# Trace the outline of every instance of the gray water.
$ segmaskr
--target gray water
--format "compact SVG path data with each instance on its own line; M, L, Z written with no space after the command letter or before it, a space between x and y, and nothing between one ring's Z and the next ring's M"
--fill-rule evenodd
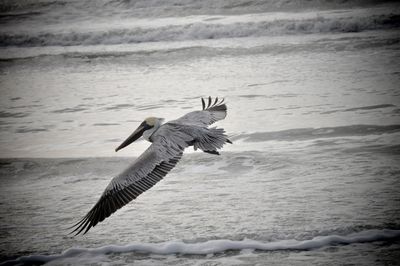
M333 265L344 264L367 265L398 265L400 226L399 190L400 126L400 35L399 7L393 2L382 3L349 1L338 4L324 1L287 3L278 1L263 2L221 1L177 1L103 1L94 3L78 1L23 1L16 5L12 0L0 3L0 148L0 259L9 263L87 264L186 265ZM225 146L219 157L194 151L190 148L177 166L157 185L95 227L85 236L71 237L67 228L79 220L95 203L111 179L129 165L149 144L142 140L115 154L114 150L147 116L156 116L171 120L201 107L200 97L210 96L226 97L228 117L216 125L226 130L234 144Z

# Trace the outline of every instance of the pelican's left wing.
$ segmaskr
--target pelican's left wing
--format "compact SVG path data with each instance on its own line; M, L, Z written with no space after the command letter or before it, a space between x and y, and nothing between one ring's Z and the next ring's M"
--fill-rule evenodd
M210 97L205 100L201 97L202 105L202 111L196 111L190 112L183 116L173 121L170 121L170 123L184 124L189 125L194 125L199 126L206 127L216 122L225 118L227 114L227 107L225 103L224 104L224 99L219 100L217 96L214 100Z
M153 186L158 182L175 166L182 156L184 149L188 146L189 136L177 130L174 125L166 124L159 128L154 134L152 138L153 142L149 148L140 156L135 161L132 165L119 175L113 178L98 201L93 207L78 223L74 225L75 229L70 233L83 234L88 232L90 228L94 226L128 203Z

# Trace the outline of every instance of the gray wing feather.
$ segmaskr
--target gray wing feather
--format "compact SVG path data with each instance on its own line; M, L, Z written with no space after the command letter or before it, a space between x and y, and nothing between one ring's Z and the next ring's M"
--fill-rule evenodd
M171 123L191 125L204 126L208 126L216 122L225 118L227 114L227 108L224 102L223 98L220 102L217 97L214 101L209 96L207 105L205 101L202 97L202 105L203 111L194 111L187 114L177 119L169 122Z
M154 133L153 142L151 146L140 156L135 161L132 165L119 175L113 178L98 201L94 206L78 223L74 225L75 229L70 233L83 234L88 232L90 228L94 226L128 203L153 186L158 182L175 166L182 156L184 150L190 141L190 136L182 132L177 132L175 125L166 124Z

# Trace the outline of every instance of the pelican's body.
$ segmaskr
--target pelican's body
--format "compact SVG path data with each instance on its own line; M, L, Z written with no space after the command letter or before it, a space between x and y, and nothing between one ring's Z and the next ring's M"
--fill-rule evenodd
M222 148L225 143L231 143L225 134L223 129L207 127L213 123L226 117L227 111L226 105L222 101L218 102L218 97L213 102L210 96L207 106L202 98L203 110L191 112L178 119L162 124L164 119L160 118L152 117L147 118L116 150L117 151L127 146L142 136L145 139L152 143L148 149L140 156L135 160L133 164L120 174L113 178L98 201L82 220L77 223L74 231L77 235L82 232L86 233L89 229L97 224L150 188L158 182L175 166L182 156L185 148L193 146L195 150L200 149L205 152L213 154L219 154L217 150Z

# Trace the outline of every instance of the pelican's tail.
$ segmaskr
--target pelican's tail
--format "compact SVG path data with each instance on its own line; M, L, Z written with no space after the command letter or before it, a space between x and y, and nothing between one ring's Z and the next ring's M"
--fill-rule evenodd
M219 153L217 150L222 148L225 143L233 143L226 137L228 136L223 133L225 133L224 129L220 128L212 127L214 128L203 128L204 132L197 138L193 145L195 150L200 149L205 152L212 154L219 155Z

